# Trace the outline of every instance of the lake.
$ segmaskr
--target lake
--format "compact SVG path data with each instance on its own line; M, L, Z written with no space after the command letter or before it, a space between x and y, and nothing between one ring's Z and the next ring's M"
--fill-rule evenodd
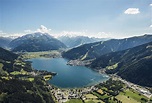
M99 73L94 71L89 68L82 66L73 66L67 65L67 61L69 60L62 58L32 58L34 59L29 59L29 61L32 61L32 67L38 70L46 70L51 72L55 72L58 74L52 78L49 82L49 83L54 85L58 87L65 88L72 88L81 87L90 86L106 80L109 78L106 74L99 74Z

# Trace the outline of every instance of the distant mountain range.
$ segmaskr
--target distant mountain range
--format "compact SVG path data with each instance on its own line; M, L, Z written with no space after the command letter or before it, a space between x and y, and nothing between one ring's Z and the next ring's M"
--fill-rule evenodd
M17 51L43 51L55 49L55 50L61 48L67 48L65 47L71 48L79 46L84 44L91 43L99 41L105 41L111 38L98 38L83 36L76 36L72 37L68 36L62 36L57 38L57 39L46 33L39 33L41 32L37 33L39 32L36 33L28 34L21 37L15 37L15 38L11 36L9 37L0 37L0 47L5 48L11 49L16 52Z
M96 42L96 43L85 44L78 47L73 48L63 53L62 55L64 58L73 59L80 59L82 60L95 59L105 54L112 52L120 51L123 50L135 47L136 46L138 46L152 41L152 35L142 35L144 36L130 37L132 38L118 39L113 39L105 41Z
M106 72L109 73L116 73L123 78L134 83L145 86L149 86L152 87L152 42L145 44L136 47L121 51L111 53L103 55L97 59L92 62L90 66L95 69L101 69L106 68Z
M84 36L77 36L73 37L65 36L60 36L62 37L58 37L57 39L64 43L68 48L71 48L79 46L84 44L91 43L99 41L104 41L109 39L107 38L96 38Z
M41 51L56 50L63 48L66 48L66 46L61 42L53 37L46 33L42 33L38 32L39 33L28 34L21 37L15 39L10 42L9 45L12 49L12 51L16 52L19 51L23 51L32 52Z
M8 48L9 43L12 41L12 38L6 37L0 37L0 47L4 48Z

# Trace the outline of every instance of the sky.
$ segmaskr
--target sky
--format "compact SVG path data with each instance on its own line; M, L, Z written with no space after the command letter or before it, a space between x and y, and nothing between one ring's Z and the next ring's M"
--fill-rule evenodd
M70 36L78 35L91 36L104 38L108 37L117 38L131 37L131 36L147 34L152 34L152 0L0 0L0 36L16 35L20 36L22 35L39 31L48 32L55 37L63 35L72 35Z

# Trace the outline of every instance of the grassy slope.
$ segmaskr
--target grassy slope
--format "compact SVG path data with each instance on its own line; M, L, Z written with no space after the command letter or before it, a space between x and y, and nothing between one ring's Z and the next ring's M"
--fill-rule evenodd
M81 99L72 99L66 102L67 103L83 103Z

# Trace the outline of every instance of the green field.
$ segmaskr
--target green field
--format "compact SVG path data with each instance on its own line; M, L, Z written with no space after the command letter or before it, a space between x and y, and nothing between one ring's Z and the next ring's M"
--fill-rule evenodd
M15 75L24 74L22 75L28 74L28 72L22 69L20 70L22 71L14 71L9 74Z
M105 103L103 101L95 99L96 100L85 100L85 103Z
M123 103L141 103L139 102L138 102L132 98L130 98L126 97L128 96L122 95L121 94L115 97Z
M132 89L128 89L123 92L119 92L121 93L117 96L120 100L123 98L126 100L128 100L133 101L130 103L134 102L133 103L136 101L136 103L138 102L147 103L144 101L140 99L145 98L143 99L148 100L148 98L140 94ZM128 99L126 99L127 96Z
M10 73L10 74L14 75L18 75L22 73L19 71L15 71Z
M8 80L11 79L7 76L2 76L0 77L6 80Z
M92 94L87 94L84 96L88 99L97 99L98 97Z
M100 94L96 92L92 92L92 94L103 100L110 97L111 96L106 95L108 94L100 95Z
M66 102L67 103L83 103L81 99L72 99Z
M115 64L110 66L105 67L108 69L114 69L118 67L118 63Z
M27 78L27 80L32 81L30 82L34 81L34 78Z
M85 97L87 99L83 100L86 102L84 103L100 103L98 102L103 103L101 100L98 100L98 97L92 94L86 94Z
M50 80L52 76L50 75L46 75L42 77L47 81Z
M55 57L60 56L60 52L56 50L51 50L53 51L49 51L35 52L28 52L24 54L22 54L22 58L25 59L35 58L44 57Z

